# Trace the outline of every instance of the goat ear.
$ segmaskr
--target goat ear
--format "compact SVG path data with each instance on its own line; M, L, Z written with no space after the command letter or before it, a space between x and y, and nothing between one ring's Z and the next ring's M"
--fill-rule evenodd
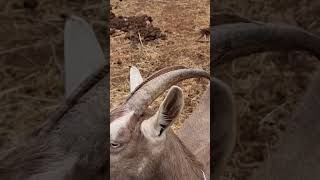
M152 138L159 137L164 134L167 129L172 125L174 121L178 116L183 108L184 104L182 89L176 86L172 86L174 87L171 87L165 99L162 103L156 115L147 120L144 121L142 125L142 129L145 135Z
M183 93L181 89L177 86L172 86L169 91L165 99L162 103L159 109L158 114L156 125L156 128L158 136L162 135L162 134L167 128L171 126L174 121L178 116L183 108L184 104Z
M81 82L105 63L105 58L102 50L90 25L84 20L78 17L72 16L67 20L65 25L64 38L64 45L65 67L65 93L67 98L73 90L78 87Z
M130 69L130 92L133 92L137 86L139 86L143 81L143 79L140 72L138 68L134 66L133 65Z

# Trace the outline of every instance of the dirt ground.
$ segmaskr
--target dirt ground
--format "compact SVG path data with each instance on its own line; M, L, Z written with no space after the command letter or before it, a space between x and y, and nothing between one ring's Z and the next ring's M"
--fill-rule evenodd
M236 147L228 166L224 179L229 180L235 179L240 180L246 179L260 164L264 160L270 155L271 148L276 147L278 140L285 131L290 127L290 119L295 106L305 91L306 87L318 65L316 58L312 57L305 53L299 52L284 52L282 53L264 53L247 57L243 57L241 61L235 61L231 64L216 68L214 72L216 77L221 78L232 87L236 99L238 126L239 130ZM277 0L267 0L269 1L257 0L252 1L246 0L231 0L225 1L220 0L213 2L216 4L214 11L226 10L235 12L245 17L255 20L267 22L281 22L299 26L318 35L320 34L320 5L319 1Z
M65 14L73 14L84 18L92 24L100 42L104 47L106 30L106 16L103 10L106 11L105 5L98 0L82 2L78 1L53 1L23 0L19 1L15 0L5 0L0 2L0 112L0 147L15 137L33 128L45 120L49 113L53 112L63 97L63 38L64 18Z
M136 0L134 1L111 1L112 8L115 18L111 18L111 21L122 16L122 20L127 19L127 23L135 22L132 28L128 25L123 28L111 24L110 60L111 72L111 108L115 107L117 104L122 103L129 93L129 68L133 65L139 68L144 78L147 77L157 70L166 67L174 65L182 65L193 68L200 68L209 71L209 41L200 42L196 40L200 37L200 29L204 28L209 26L210 2L208 0L201 2L197 0L167 1L154 1ZM178 85L183 88L185 95L185 107L183 113L174 127L178 128L187 116L190 114L197 103L207 84L206 80L195 79L186 81ZM157 100L154 104L155 109L163 97ZM146 29L148 33L144 33Z
M147 15L142 15L126 17L122 16L117 16L112 12L110 12L110 35L112 36L116 36L116 32L125 33L125 38L129 40L134 44L143 43L145 43L159 39L166 40L167 35L163 32L161 32L160 28L156 27L154 27L152 23L153 21L152 17Z

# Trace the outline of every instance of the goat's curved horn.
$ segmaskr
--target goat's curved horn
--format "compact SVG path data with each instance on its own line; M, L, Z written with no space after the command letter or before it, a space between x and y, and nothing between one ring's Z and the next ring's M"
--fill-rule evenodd
M250 23L255 22L251 20L241 16L239 14L226 12L218 12L216 13L212 13L212 15L210 15L211 20L212 19L211 23L212 22L210 26L216 26L225 24L240 23Z
M148 77L140 84L133 90L127 99L128 101L131 97L131 96L145 84L156 77L157 77L165 73L176 70L181 69L188 69L184 66L172 66L170 67L166 67L159 70L152 74Z
M232 60L238 57L245 56L255 53L270 51L278 51L301 50L307 51L314 55L320 60L320 39L319 37L300 28L294 26L288 25L264 23L236 23L234 24L229 24L211 27L212 42L211 50L213 58L212 64L215 66Z
M210 79L210 74L203 70L199 69L186 69L183 67L180 66L176 67L172 67L161 70L156 73L149 78L139 87L130 95L125 104L125 108L134 111L135 115L139 116L143 114L146 108L159 96L166 90L172 86L172 85L176 84L181 81L192 78L201 78L201 77L205 78Z

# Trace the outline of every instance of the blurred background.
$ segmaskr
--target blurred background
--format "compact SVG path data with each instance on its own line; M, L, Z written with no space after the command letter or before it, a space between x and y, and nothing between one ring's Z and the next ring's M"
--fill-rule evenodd
M291 119L293 109L305 91L310 79L318 67L317 59L303 52L281 52L277 53L263 53L241 58L242 60L233 62L214 69L214 75L228 83L232 88L236 101L238 125L238 133L237 144L231 159L228 164L224 179L229 179L244 180L267 158L271 149L277 146L278 141L281 134L291 128L290 117ZM252 20L267 22L284 23L298 26L316 34L320 35L320 2L315 0L306 1L290 0L214 0L214 12L234 12Z
M64 69L63 64L64 57L63 46L63 34L65 18L66 14L73 14L82 17L91 24L102 46L105 47L106 37L106 2L95 0L86 1L72 0L67 1L63 0L50 1L48 0L41 1L37 0L4 0L0 2L0 113L0 149L18 135L22 134L33 129L42 122L44 122L49 113L53 112L57 107L63 98L64 89L63 80Z

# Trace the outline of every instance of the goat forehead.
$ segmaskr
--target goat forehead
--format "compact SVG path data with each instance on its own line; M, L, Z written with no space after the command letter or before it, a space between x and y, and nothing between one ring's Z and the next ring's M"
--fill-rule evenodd
M118 136L122 128L125 128L128 124L131 118L134 114L134 113L135 112L131 111L127 113L111 122L110 127L110 140L115 140Z

